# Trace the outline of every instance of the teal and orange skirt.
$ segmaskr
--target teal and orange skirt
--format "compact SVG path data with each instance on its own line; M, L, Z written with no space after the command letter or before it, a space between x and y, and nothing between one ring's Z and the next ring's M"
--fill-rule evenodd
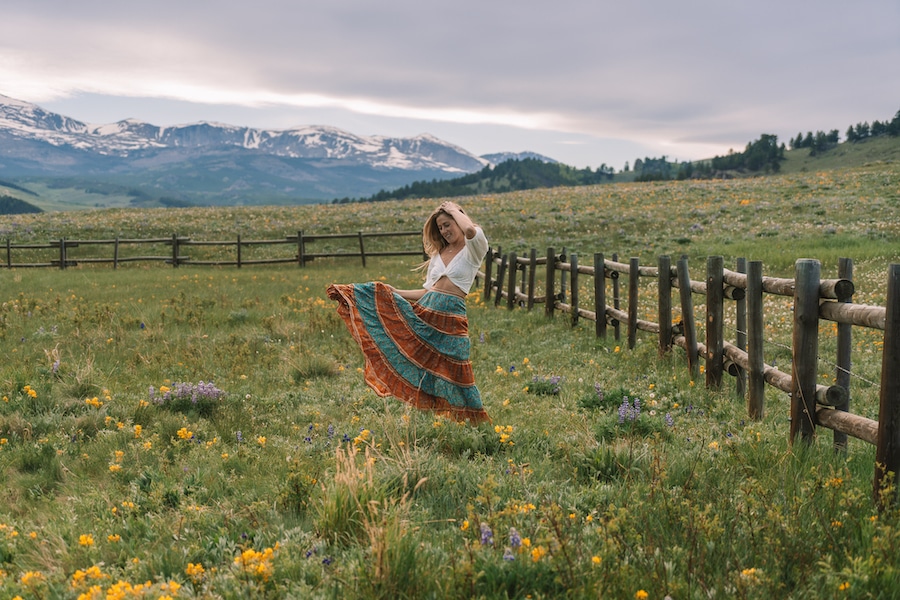
M490 420L483 407L480 393L475 384L470 357L470 343L464 299L450 294L427 292L418 302L410 303L379 281L361 284L335 284L327 287L328 296L339 303L337 310L363 353L365 361L364 377L367 384L381 397L392 396L419 409L429 410L456 420L477 423Z

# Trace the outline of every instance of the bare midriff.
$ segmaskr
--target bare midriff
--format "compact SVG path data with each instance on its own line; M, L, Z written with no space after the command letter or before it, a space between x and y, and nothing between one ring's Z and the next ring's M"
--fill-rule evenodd
M453 295L464 298L468 295L449 280L446 276L442 276L438 280L430 289L434 291Z

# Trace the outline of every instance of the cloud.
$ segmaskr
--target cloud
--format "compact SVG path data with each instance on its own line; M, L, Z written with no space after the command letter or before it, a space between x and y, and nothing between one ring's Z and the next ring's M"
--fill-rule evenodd
M683 159L742 145L764 132L793 136L796 130L843 128L855 121L890 118L900 106L900 7L895 0L837 1L769 0L747 3L695 0L622 3L518 0L463 0L437 4L410 0L306 2L260 0L256 2L160 0L145 4L84 1L11 0L0 26L0 93L40 102L90 95L177 100L211 106L256 107L263 114L334 114L327 111L378 118L382 124L415 121L430 129L436 124L480 125L630 141L649 150L669 149Z

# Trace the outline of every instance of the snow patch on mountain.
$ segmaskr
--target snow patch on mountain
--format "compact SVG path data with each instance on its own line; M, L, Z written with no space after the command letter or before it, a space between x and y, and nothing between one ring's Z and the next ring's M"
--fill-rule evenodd
M488 161L428 134L407 138L395 138L380 136L360 136L329 126L305 126L284 130L259 129L207 122L162 127L132 119L128 119L108 124L88 124L44 110L36 105L0 95L0 132L23 140L44 142L59 147L69 147L106 156L128 157L136 151L149 151L179 148L192 150L196 153L220 151L224 149L239 148L281 157L338 161L350 164L363 164L376 168L414 170L436 169L450 173L465 173L477 171L487 165Z

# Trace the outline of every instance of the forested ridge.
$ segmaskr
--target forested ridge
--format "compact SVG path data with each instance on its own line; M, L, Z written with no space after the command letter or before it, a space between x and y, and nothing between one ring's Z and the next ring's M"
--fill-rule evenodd
M510 160L461 177L443 180L417 181L394 190L382 190L370 197L356 200L345 198L333 202L342 203L354 201L369 202L393 199L453 197L562 186L577 186L611 182L704 179L778 173L785 158L788 147L773 134L763 134L757 139L748 143L742 151L702 160L685 162L670 161L666 156L637 158L631 167L628 163L617 174L613 168L603 164L594 171L590 168L580 169L560 163L553 163L531 158ZM849 126L842 143L838 130L799 133L788 142L790 150L808 149L811 156L821 155L843 143L854 144L874 138L900 136L900 110L891 120L864 122Z

